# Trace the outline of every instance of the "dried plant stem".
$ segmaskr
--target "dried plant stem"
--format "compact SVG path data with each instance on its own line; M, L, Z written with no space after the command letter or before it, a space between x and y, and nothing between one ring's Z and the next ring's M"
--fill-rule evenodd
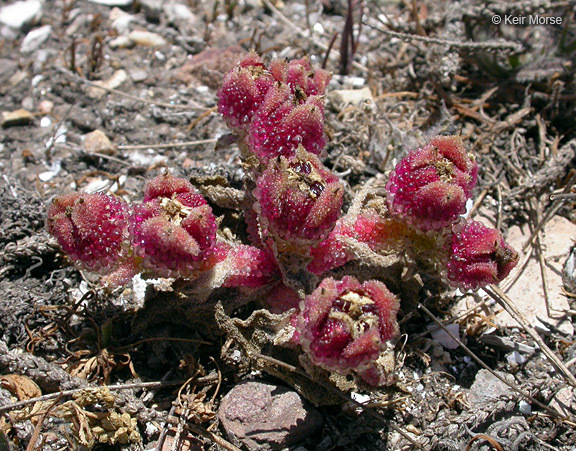
M451 333L449 329L443 325L441 321L421 303L418 303L418 307L422 310L454 341L480 366L491 373L495 377L516 392L527 399L534 404L545 410L553 416L561 418L563 417L556 410L549 407L534 398L528 393L520 388L511 383L497 373L486 364L457 337Z
M314 382L333 393L345 401L351 403L360 408L368 415L381 422L387 424L413 445L419 449L424 449L423 446L406 432L400 428L392 424L381 415L367 406L353 399L332 386L319 380L314 380ZM252 356L266 361L312 380L307 373L294 366L268 356L260 354L257 354Z
M370 27L386 35L407 41L418 41L430 44L438 44L447 46L451 48L473 50L507 50L517 52L522 51L522 46L518 43L507 41L490 41L482 42L462 41L448 40L444 39L427 37L414 34L404 33L388 30L373 26Z
M312 44L316 46L325 52L329 51L329 46L324 44L316 39L311 39L311 36L307 33L303 31L287 18L268 0L262 0L266 7L272 11L275 16L282 22L292 30L302 37L309 40ZM363 65L353 60L352 65L356 68L365 71L369 70Z
M28 445L25 451L33 451L40 448L36 446L36 444L43 424L45 420L54 407L56 406L62 397L60 393L59 395L54 401L42 415L38 421L34 429L32 436Z
M77 388L53 393L5 405L0 407L0 413L22 408L24 406L61 397L68 397L84 390L96 389L101 387L93 386L95 387L86 386ZM146 388L147 389L155 389L180 385L187 381L184 380L177 381L160 381L120 384L107 386L108 389L112 391L117 390L125 390ZM197 384L207 384L217 382L218 375L197 378L194 382Z
M158 144L152 144L130 145L122 145L118 146L118 150L128 150L151 149L157 149L170 148L185 147L216 143L218 139L208 139L204 140L200 140L174 143Z
M517 321L534 340L548 358L552 364L564 377L568 383L574 387L576 387L576 379L565 365L553 351L548 346L533 327L532 327L524 316L507 295L498 287L494 285L483 289L499 304Z
M63 68L58 68L61 72L85 84L119 96L127 98L135 101L166 108L175 109L181 109L190 110L193 108L189 105L177 104L173 104L145 99L129 94L117 89L109 88L104 87L96 83L86 79L78 75Z

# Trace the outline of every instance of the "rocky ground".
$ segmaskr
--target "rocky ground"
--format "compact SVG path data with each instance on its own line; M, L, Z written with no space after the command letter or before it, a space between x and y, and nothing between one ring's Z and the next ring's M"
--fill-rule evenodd
M322 450L418 449L573 449L576 445L574 309L574 204L576 16L573 1L527 0L513 3L388 1L305 1L85 0L3 1L0 11L0 173L0 449L308 449ZM54 196L78 190L111 192L130 200L140 200L144 182L168 168L178 176L190 178L205 194L213 187L241 188L242 170L237 149L216 109L216 92L224 73L250 48L268 57L294 58L305 55L334 73L326 98L327 165L348 184L348 200L367 183L378 185L401 156L437 134L461 134L480 164L479 186L469 215L499 228L522 255L519 266L501 288L462 294L432 282L402 299L401 331L388 387L371 390L313 380L271 348L273 327L279 320L259 309L258 300L229 292L219 293L224 309L214 302L199 306L192 296L160 286L145 292L141 282L123 290L103 291L96 279L75 269L44 230L46 207ZM231 234L242 234L239 213L232 206L212 205ZM519 323L502 310L516 304L523 317ZM357 41L357 48L343 52L342 36ZM434 324L437 318L460 342Z

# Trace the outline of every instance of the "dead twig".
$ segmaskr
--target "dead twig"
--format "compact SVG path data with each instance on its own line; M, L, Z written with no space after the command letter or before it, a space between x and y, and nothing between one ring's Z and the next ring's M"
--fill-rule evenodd
M462 49L472 51L484 51L505 50L515 52L519 52L523 50L523 46L515 42L505 41L487 41L483 42L463 41L449 40L422 36L414 34L403 33L384 29L366 24L370 27L377 31L387 35L393 37L409 42L410 41L416 41L423 42L427 44L438 44L446 46L452 49Z
M534 340L548 358L552 364L564 377L567 382L574 387L576 387L576 379L565 365L560 359L548 346L508 296L498 287L494 285L484 288L484 290L513 317L525 330Z
M545 410L554 417L558 418L562 418L562 415L555 410L537 400L524 390L512 384L503 377L497 373L485 363L472 351L457 337L451 333L449 329L443 325L441 321L421 303L418 303L418 307L426 313L434 322L438 326L453 340L480 366L491 373L496 378L508 386L514 391L527 399L534 404Z
M85 386L77 388L49 394L5 405L0 407L0 413L13 410L19 409L27 405L62 397L68 397L87 389L93 388L95 387ZM169 381L165 382L161 381L146 382L123 384L111 385L106 387L111 391L118 390L145 389L156 389L180 385L187 381L181 380L177 381ZM217 381L217 375L212 376L206 376L197 378L194 382L197 384L208 384Z
M120 150L129 150L152 149L177 148L180 147L188 147L207 144L215 143L219 140L215 139L205 139L207 140L202 140L161 144L156 144L126 145L119 145L118 148Z
M39 448L36 445L43 424L45 420L49 414L58 403L62 397L61 393L54 401L46 410L42 415L35 426L33 434L27 447L25 451L33 451Z

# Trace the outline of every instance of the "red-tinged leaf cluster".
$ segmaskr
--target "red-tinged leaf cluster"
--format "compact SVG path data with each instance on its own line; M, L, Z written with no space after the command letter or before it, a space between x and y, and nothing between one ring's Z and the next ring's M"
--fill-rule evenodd
M218 92L218 110L224 117L228 125L240 135L245 146L265 164L272 158L281 155L289 158L293 156L300 145L308 151L317 155L321 153L326 143L324 135L324 105L322 96L330 79L329 73L321 69L313 69L307 57L290 61L274 60L267 67L256 54L251 53L242 60L225 76L222 87Z
M268 285L275 281L280 279L280 275L278 267L273 257L268 251L260 249L256 247L247 245L238 245L230 248L225 261L226 278L222 285L225 287L245 287L254 288Z
M460 137L455 136L441 137L432 138L429 144L412 152L399 163L390 175L387 187L388 194L387 199L390 212L422 230L439 229L449 226L456 221L461 214L465 212L466 202L470 197L477 180L478 167L475 158L466 151Z
M325 146L324 129L324 107L322 97L314 96L308 98L300 104L294 102L294 97L288 85L279 85L271 88L266 95L262 104L255 113L249 128L248 142L250 148L258 157L261 161L266 162L273 158L281 155L289 158L295 154L297 148L301 146L311 153L319 155Z
M297 154L289 159L282 156L270 161L267 167L257 180L257 187L253 194L257 201L255 208L259 214L261 227L266 235L271 235L274 239L297 243L317 243L328 235L340 215L343 198L343 187L339 179L324 166L316 156L300 148Z
M167 172L148 182L143 203L134 207L130 227L132 242L135 254L142 258L142 266L163 277L192 277L200 268L204 269L202 264L211 259L216 241L216 220L211 208L204 199L187 180L174 177Z
M519 257L517 252L505 242L500 232L477 221L463 221L453 226L453 234L449 252L449 259L447 267L447 277L452 285L464 289L477 289L487 285L497 283L504 279L517 264Z
M117 197L100 194L73 193L55 198L48 210L47 228L49 233L53 235L66 253L83 268L102 273L106 273L112 271L124 253L123 244L126 238L125 234L128 224L129 210L127 204Z
M300 343L312 362L327 369L345 373L353 370L362 375L379 356L386 343L398 335L397 315L399 308L398 300L381 281L372 280L361 283L353 277L346 276L340 281L329 278L324 279L315 291L304 299L303 308L297 321Z
M136 273L151 277L176 277L197 285L197 293L208 293L217 288L240 288L239 294L261 290L264 303L276 314L292 310L290 325L295 328L290 345L299 345L312 363L343 374L354 372L370 385L380 385L386 380L385 370L378 360L390 340L397 336L399 301L380 280L361 282L347 274L340 279L316 277L335 269L346 274L345 264L355 259L379 269L375 273L383 278L390 261L409 261L419 272L445 279L456 288L475 289L503 280L517 263L518 255L503 239L498 230L460 218L477 180L478 164L458 136L436 137L401 160L389 176L386 199L377 197L364 205L359 203L342 216L344 185L319 159L325 145L323 96L331 76L325 71L313 68L307 58L290 61L276 60L266 64L252 52L227 74L218 93L218 110L236 135L246 169L245 196L242 206L249 245L236 238L233 243L217 235L217 221L211 207L189 181L166 173L147 182L142 203L130 205L115 196L74 193L56 198L48 210L48 230L78 266L103 274L105 282L113 286L128 283ZM392 254L392 259L380 258Z
M377 252L392 248L405 231L406 227L394 220L384 218L373 211L367 211L353 217L347 215L339 219L328 237L311 250L312 260L306 268L314 274L320 275L329 270L342 266L355 258L355 254L348 244L351 240L368 245L371 250Z

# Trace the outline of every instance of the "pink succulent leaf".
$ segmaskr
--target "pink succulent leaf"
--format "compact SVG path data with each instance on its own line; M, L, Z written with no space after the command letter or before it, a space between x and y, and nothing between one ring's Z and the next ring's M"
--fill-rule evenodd
M317 155L321 153L326 143L324 132L324 106L323 101L320 97L314 96L309 98L300 104L295 103L287 85L279 85L271 88L268 92L262 105L254 115L252 122L249 127L248 143L253 152L264 162L281 155L288 157L295 155L297 147L301 145L308 151Z
M109 195L98 194L73 193L56 198L49 207L47 225L48 230L58 241L63 250L77 263L83 267L92 271L105 273L110 271L125 251L123 244L128 223L128 205L120 199Z
M278 282L266 296L265 300L269 307L271 312L276 314L283 313L291 309L299 309L299 305L301 300L297 292L293 288L289 287L282 282Z
M230 127L243 129L249 124L252 117L261 105L268 90L275 82L272 77L266 69L260 58L255 53L251 53L236 65L237 66L225 75L222 85L218 93L218 110L223 116Z
M362 283L350 276L345 276L340 282L331 278L324 279L315 291L304 299L303 308L298 320L298 324L300 343L313 362L327 369L346 373L352 370L363 370L378 358L386 343L398 334L398 327L396 318L399 307L398 299L391 293L383 283L373 280Z
M243 245L237 245L230 249L225 263L227 266L227 276L222 286L227 287L247 287L254 288L267 285L280 278L280 272L276 262L270 253L253 246Z
M330 73L322 69L313 69L308 58L305 57L287 62L283 60L273 60L270 64L269 70L273 77L277 82L284 83L290 86L292 93L301 99L311 96L323 95L329 82L331 77Z
M150 180L146 183L144 191L144 202L146 202L161 197L171 198L177 195L182 194L196 193L196 191L192 184L186 179L174 177L168 170L161 175Z
M447 276L451 285L465 289L477 289L492 284L498 283L504 279L517 264L519 257L517 252L505 242L500 232L477 221L463 221L453 225L453 233L447 270Z
M174 177L168 172L148 182L145 191L145 202L133 208L130 227L131 238L135 253L143 259L143 265L151 272L166 277L194 277L210 258L215 246L217 223L211 208L206 201L187 180Z
M473 156L467 153L461 139L455 136L433 138L428 145L411 153L402 160L391 173L387 187L387 200L390 212L424 230L439 229L450 226L465 211L466 201L470 198L477 179L478 166Z
M317 157L300 147L296 156L290 159L282 157L272 160L257 181L257 187L253 193L258 202L255 206L260 215L260 222L266 225L269 233L287 241L300 241L319 242L329 234L340 214L343 198L343 188L339 179L326 168L322 164Z

